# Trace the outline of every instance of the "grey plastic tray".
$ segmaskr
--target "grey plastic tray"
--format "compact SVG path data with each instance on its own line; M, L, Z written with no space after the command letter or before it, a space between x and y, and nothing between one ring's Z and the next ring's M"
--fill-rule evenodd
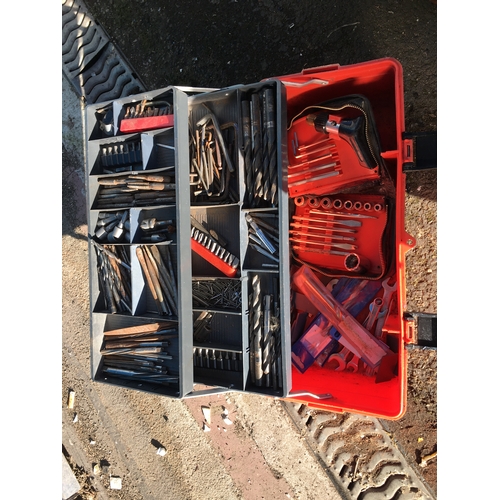
M286 98L283 85L279 81L268 80L254 85L240 85L220 90L184 87L169 87L90 106L86 109L86 162L91 314L91 375L93 380L170 397L180 398L228 390L246 391L277 397L286 397L291 390L290 293L288 235L288 201L286 181ZM275 206L256 208L247 207L245 199L245 165L242 151L241 100L265 88L272 88L276 98L278 192ZM104 331L170 319L177 327L179 337L171 341L168 351L173 358L167 362L169 373L178 378L178 383L158 384L109 376L104 370L102 351ZM197 199L192 180L190 160L190 127L204 116L208 107L222 125L231 129L236 147L231 151L235 170L230 181L233 200L201 202ZM104 294L100 284L94 239L99 213L127 210L131 237L120 244L129 253L131 270L131 310L113 314L105 308ZM161 255L169 251L175 268L177 287L176 305L179 313L175 316L164 316L158 313L136 255L136 250L144 234L140 227L141 221L150 217L175 220L175 232L166 243L156 243ZM253 292L251 284L254 276L259 277L263 294L280 295L273 306L279 310L281 369L273 384L258 386L252 382L251 369L249 300ZM239 307L193 302L193 286L202 281L226 285L229 278L191 249L191 216L214 231L226 241L226 248L239 259L238 272L231 280L239 291ZM99 179L141 173L172 174L175 178L175 200L167 204L153 198L145 204L101 208ZM171 100L174 117L174 127L131 134L120 134L119 127L126 105L155 98ZM266 258L250 248L248 225L245 217L248 212L260 212L277 222L279 233L279 264L266 267ZM133 172L106 173L103 168L102 149L120 145L140 144L140 161L135 161ZM195 331L199 316L210 316L209 328ZM108 113L109 126L100 128L99 112ZM134 145L132 159L137 160ZM203 391L197 389L197 385L204 386Z

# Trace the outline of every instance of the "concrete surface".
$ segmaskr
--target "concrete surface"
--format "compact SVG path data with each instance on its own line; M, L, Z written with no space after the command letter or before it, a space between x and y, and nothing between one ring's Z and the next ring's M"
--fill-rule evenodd
M68 463L66 457L62 453L62 500L68 500L74 495L78 493L80 489L80 485Z

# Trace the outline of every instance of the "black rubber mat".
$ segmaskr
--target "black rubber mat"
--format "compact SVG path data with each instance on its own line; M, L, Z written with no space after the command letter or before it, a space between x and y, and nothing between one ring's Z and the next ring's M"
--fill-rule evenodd
M103 102L146 91L145 86L118 49L112 43L100 25L92 18L82 1L66 0L62 5L62 66L63 72L74 87L78 94L82 96L88 104Z

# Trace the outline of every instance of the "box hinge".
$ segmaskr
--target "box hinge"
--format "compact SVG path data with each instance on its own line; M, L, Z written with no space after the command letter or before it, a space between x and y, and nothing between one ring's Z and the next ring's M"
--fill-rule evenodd
M411 312L413 313L405 313L404 318L404 340L406 345L411 348L437 348L437 314Z
M437 132L431 132L411 133L405 132L403 135L403 172L410 172L437 168Z

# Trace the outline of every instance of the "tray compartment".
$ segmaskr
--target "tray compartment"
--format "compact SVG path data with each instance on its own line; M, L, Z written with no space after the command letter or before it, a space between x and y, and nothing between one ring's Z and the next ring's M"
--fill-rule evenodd
M238 314L230 314L206 310L193 312L193 357L194 381L200 383L216 386L230 387L239 390L243 389L244 359L242 345L242 316Z
M176 213L176 206L164 207L138 209L132 208L130 212L131 224L131 243L138 244L153 243L158 245L177 244ZM156 239L154 235L158 236Z
M190 102L189 120L190 136L191 196L191 205L202 205L234 203L239 202L239 171L238 167L241 160L239 129L239 115L237 103L237 90L233 88L225 91L216 91L206 95L200 95L192 98Z
M173 169L175 165L175 146L174 129L171 128L146 132L142 134L143 152L143 160L145 170L155 170L159 169L166 170Z
M278 274L274 273L248 273L247 287L248 299L248 326L245 341L247 347L245 350L248 369L246 380L246 390L267 394L283 394L285 362L284 361L283 334L286 330L281 324L282 291Z
M278 102L281 98L275 80L257 84L240 86L238 104L240 109L241 121L241 134L243 173L243 197L244 207L249 208L276 207L279 202L279 182L281 146L282 134L279 126L280 120L280 107Z
M131 245L132 277L134 288L132 310L134 315L146 315L152 317L167 317L170 319L177 319L179 312L178 279L178 266L177 245ZM155 259L158 253L163 263L163 268L168 277L162 278L162 272L158 280L160 284L164 302L164 307L161 306L154 296L146 276L141 265L138 254L138 248L147 262L149 254ZM155 271L153 274L157 277L159 276ZM174 278L170 277L173 272Z
M241 314L242 306L242 285L240 279L222 278L194 278L192 281L193 310L200 310L207 309L211 311Z
M241 351L228 349L213 349L201 347L193 347L194 377L194 381L201 384L219 387L226 387L235 390L243 390L243 355Z
M90 249L90 273L92 282L91 291L91 306L93 312L131 314L133 297L131 272L130 251L128 245L101 245L93 240ZM119 261L113 256L118 257Z
M91 211L89 222L89 227L94 229L90 232L91 238L102 244L130 243L130 219L129 210L124 209L116 211Z
M92 353L91 360L93 379L97 381L133 389L179 398L181 373L180 366L180 349L178 325L175 321L164 325L169 331L165 340L169 345L162 348L172 359L163 359L155 366L163 366L162 371L173 379L167 382L155 382L124 375L120 376L107 372L106 367L110 365L111 357L102 355L102 350L105 346L104 339L105 332L124 328L137 327L141 329L151 324L155 330L156 320L150 318L125 316L119 314L109 315L97 313L93 315L92 326Z
M168 127L171 122L171 116L174 111L174 96L172 87L167 88L123 98L116 101L115 118L116 135L122 135L129 132L130 127L137 127L137 130L143 131ZM147 119L148 111L156 110L156 119L155 112L151 113L151 117ZM133 126L132 123L129 118L133 118ZM145 102L145 106L141 105Z
M90 175L101 175L126 172L138 171L143 170L142 141L140 134L135 134L119 137L111 137L108 139L90 142L88 148L88 160L90 168Z
M216 207L191 207L191 215L199 225L203 226L208 231L215 231L217 238L212 241L212 247L214 242L218 239L221 247L225 249L238 260L237 271L240 267L239 218L240 214L238 205L223 205ZM193 250L192 253L192 270L193 276L201 276L226 277L227 275Z
M229 314L220 312L204 310L200 312L196 311L193 312L193 345L198 347L230 349L242 350L242 322L241 315Z
M110 101L102 102L97 105L87 108L86 119L86 134L88 142L109 138L115 136L114 101Z
M280 255L279 251L282 237L280 233L280 222L278 209L258 209L254 210L242 210L242 224L245 229L242 233L242 245L245 245L243 252L244 254L243 269L247 270L262 271L273 271L278 272L280 264ZM250 219L246 218L250 215Z
M120 208L171 205L176 205L178 187L175 182L177 178L174 169L158 170L147 172L139 172L101 176L93 176L89 178L88 187L88 194L91 205L91 210L122 209Z

